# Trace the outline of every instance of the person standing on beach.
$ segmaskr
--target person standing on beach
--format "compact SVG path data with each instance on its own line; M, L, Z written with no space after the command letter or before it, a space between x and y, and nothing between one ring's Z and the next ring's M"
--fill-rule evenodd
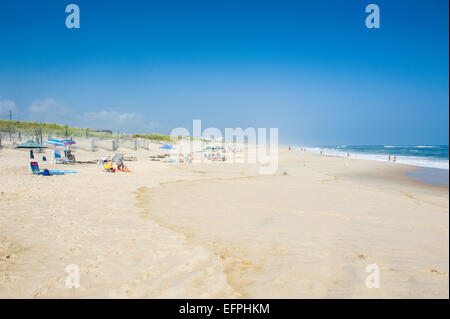
M396 162L396 158L397 159L395 155L394 154L393 161L394 162Z
M389 154L388 159L389 163L391 160L391 155Z

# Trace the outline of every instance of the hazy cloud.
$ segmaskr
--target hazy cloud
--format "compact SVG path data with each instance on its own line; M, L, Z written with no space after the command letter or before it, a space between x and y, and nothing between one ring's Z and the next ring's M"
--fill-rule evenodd
M67 107L62 103L52 98L48 98L44 99L39 99L35 100L31 103L27 109L27 113L24 117L28 120L35 121L49 122L61 124L67 124L69 125L73 123L76 116L73 115L68 107Z
M98 112L91 112L85 113L84 118L87 120L101 120L117 122L129 121L137 117L137 113L122 113L115 111L110 111L102 110Z
M114 131L118 131L128 133L151 133L162 126L156 121L151 121L140 114L129 112L121 112L113 110L102 110L95 112L88 112L83 115L84 125L91 128L102 129L110 129Z
M27 108L23 115L22 120L31 121L47 122L65 125L83 127L88 127L92 129L110 129L116 131L131 133L150 133L162 127L158 122L149 120L141 114L130 112L122 112L115 110L110 110L104 109L97 111L78 114L73 106L69 107L53 98L46 98L44 99L35 99ZM10 110L17 111L14 101L0 98L0 115L8 115Z
M6 99L1 99L0 97L0 115L4 115L9 114L9 111L14 111L15 109L15 104L13 101Z
M101 110L96 112L88 112L83 115L84 125L92 128L105 129L109 129L124 132L132 132L141 131L143 127L147 127L147 122L145 118L141 115L136 113L128 112L121 112L113 110Z
M62 105L61 104L56 102L53 98L48 98L46 99L33 101L31 105L28 107L28 111L33 112L46 113L55 112L60 113L66 111L66 108Z

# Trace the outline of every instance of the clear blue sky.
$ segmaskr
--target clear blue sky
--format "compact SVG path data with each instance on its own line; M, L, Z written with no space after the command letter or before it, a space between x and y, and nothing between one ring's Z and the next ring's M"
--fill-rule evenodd
M46 1L0 1L0 118L8 118L7 110L13 107L15 119L49 121L97 129L111 129L129 132L168 132L179 125L191 129L193 119L201 119L204 127L279 127L280 143L365 145L372 144L448 144L449 134L449 15L448 1L378 1L238 1L232 0L180 1L99 1L92 0ZM79 4L81 14L81 28L69 30L65 25L65 6L71 3ZM371 3L377 3L381 11L381 29L365 28L365 6Z

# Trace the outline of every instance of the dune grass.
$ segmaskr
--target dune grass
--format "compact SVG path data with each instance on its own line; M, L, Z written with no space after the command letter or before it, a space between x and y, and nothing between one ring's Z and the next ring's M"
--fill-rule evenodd
M12 121L0 119L0 131L10 133L19 133L25 135L36 135L47 134L64 137L76 136L77 137L88 137L111 138L119 138L119 133L104 131L97 131L89 128L69 127L70 126L51 123L30 122L22 121ZM168 143L172 142L170 135L157 134L153 133L154 134L120 134L120 138L130 139L133 138L142 138L150 140L167 142Z

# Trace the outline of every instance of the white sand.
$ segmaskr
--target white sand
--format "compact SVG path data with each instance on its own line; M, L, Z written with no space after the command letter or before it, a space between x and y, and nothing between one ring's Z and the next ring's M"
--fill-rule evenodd
M80 174L48 177L28 175L26 151L2 149L0 156L0 298L88 298L103 297L148 298L227 298L231 297L344 298L449 298L449 209L448 188L425 185L403 175L410 167L395 164L319 156L312 154L280 150L280 171L274 176L258 176L256 166L246 164L172 164L148 161L149 151L120 151L137 157L139 161L126 163L133 173L107 174L98 164L60 165L39 164L42 168L75 169ZM81 288L71 289L65 287L65 266L76 263L80 268ZM380 266L380 288L369 289L365 287L366 267L369 263ZM78 160L98 159L113 152L75 152Z

